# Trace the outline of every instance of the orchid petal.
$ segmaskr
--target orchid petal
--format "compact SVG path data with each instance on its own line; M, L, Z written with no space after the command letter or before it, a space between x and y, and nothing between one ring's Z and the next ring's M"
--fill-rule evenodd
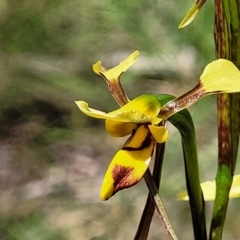
M219 59L214 61L207 65L204 71L200 77L200 84L201 84L204 91L208 94L219 92L228 93L240 92L240 72L239 70L232 62L225 59Z
M106 79L107 80L111 82L112 81L118 80L118 79L122 73L123 73L129 68L136 62L139 55L139 51L134 51L129 57L123 61L117 66L108 70L107 70L101 65L101 61L99 61L94 64L93 65L93 70L96 74L103 75Z
M212 62L206 66L201 76L200 75L200 80L199 84L192 89L186 93L170 101L161 107L159 115L161 118L166 119L178 112L189 107L201 99L201 98L211 94L224 93L231 93L240 92L240 71L232 62L225 59L219 59Z
M116 121L122 122L143 123L148 123L150 122L154 124L160 123L161 119L156 117L158 113L160 108L160 104L157 97L154 95L146 94L140 96L136 98L119 109L108 113L103 112L89 107L87 103L83 101L76 101L76 103L82 112L89 116L96 118L103 119L110 119Z
M215 199L216 187L215 181L206 181L208 182L201 183L201 187L203 192L204 200L207 201L213 200ZM180 192L177 196L177 200L188 201L189 201L189 197L187 191L184 191Z
M121 137L126 136L132 133L133 131L133 130L137 128L137 125L134 123L129 123L116 121L109 119L108 118L105 122L105 126L107 131L110 136L115 137Z
M231 189L229 194L229 198L239 198L240 196L240 174L238 174L233 177L233 181Z
M81 111L85 114L92 117L102 119L107 119L108 117L107 113L105 112L100 111L92 108L89 108L88 103L87 103L83 101L75 101L75 102Z
M123 73L135 63L138 57L139 53L140 52L136 51L133 53L126 59L117 66L113 68L108 70L101 65L101 61L96 62L93 66L93 71L97 74L102 76L105 80L107 82L108 88L111 94L117 103L121 106L122 106L129 102L129 100L121 84L120 79L121 74Z
M183 28L190 24L194 19L203 6L205 4L206 0L197 0L192 6L189 11L188 11L186 15L179 25L178 29L179 28Z
M148 127L152 135L156 141L156 142L161 143L166 142L169 136L169 133L167 129L163 126L148 125Z
M128 103L119 109L108 113L109 116L118 116L122 118L132 119L131 120L130 122L137 123L145 123L150 122L154 124L160 123L161 119L162 118L157 118L161 105L156 95L149 94L146 94L139 96Z
M100 193L100 198L103 200L107 200L113 195L120 190L131 187L139 182L142 178L149 165L154 148L155 144L155 141L151 135L147 126L141 125L132 135L125 144L122 150L118 151L111 162L105 174Z
M216 185L215 181L207 181L203 183L201 183L201 186L203 193L205 201L211 201L215 199L216 189ZM240 174L233 176L233 181L229 194L229 198L239 198L240 196ZM179 200L188 201L189 199L187 192L188 191L181 191L177 196L177 200Z
M95 64L93 64L92 68L93 66L93 70L96 74L101 75L100 72L104 72L108 70L106 68L102 66L101 61L96 62Z

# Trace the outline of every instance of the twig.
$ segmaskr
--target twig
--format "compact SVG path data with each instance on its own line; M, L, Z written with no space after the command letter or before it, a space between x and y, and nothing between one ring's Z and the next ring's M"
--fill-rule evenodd
M147 169L146 174L145 172L144 178L148 187L150 193L156 209L158 215L163 224L165 229L171 240L178 240L178 239L169 220L165 209L160 196L157 189L152 177L151 173L149 169Z
M150 194L149 192L147 199L139 224L134 240L147 240L150 227L155 210L154 202L153 202ZM163 161L165 149L165 143L158 143L156 147L155 162L154 160L153 172L152 176L156 186L158 190L159 188Z

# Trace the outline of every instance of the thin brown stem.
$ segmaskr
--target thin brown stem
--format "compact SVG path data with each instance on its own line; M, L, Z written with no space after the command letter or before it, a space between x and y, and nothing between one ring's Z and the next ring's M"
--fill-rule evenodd
M148 187L150 193L153 201L154 201L155 208L159 217L162 222L167 233L169 237L169 239L174 240L178 240L178 239L174 231L173 227L170 222L167 215L166 211L160 196L158 192L157 188L153 180L153 178L149 169L147 169L146 174L145 172L144 178Z
M134 240L147 240L150 227L155 210L154 202L153 202L150 194L149 192L147 199L141 218L136 234ZM163 160L165 149L165 143L158 143L156 149L155 159L153 169L153 179L155 183L157 189L159 190L161 174Z

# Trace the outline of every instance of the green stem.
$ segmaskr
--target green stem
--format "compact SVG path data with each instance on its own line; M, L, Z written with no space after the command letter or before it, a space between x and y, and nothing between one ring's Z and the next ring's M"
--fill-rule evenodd
M221 240L222 238L224 224L227 211L229 197L229 193L231 186L236 163L238 147L240 127L240 122L239 118L240 110L240 94L220 94L218 97L218 136L219 144L218 167L216 178L216 197L214 203L212 219L209 240ZM240 26L239 11L240 9L238 0L215 0L215 23L214 30L216 53L217 58L225 58L231 60L239 69L240 65L240 57L239 53L240 45Z

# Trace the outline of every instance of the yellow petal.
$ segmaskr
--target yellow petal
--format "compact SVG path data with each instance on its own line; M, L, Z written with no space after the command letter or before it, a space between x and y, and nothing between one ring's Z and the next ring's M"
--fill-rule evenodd
M229 196L229 198L239 198L240 196L240 174L238 174L233 177L233 181Z
M94 64L93 65L93 70L96 74L100 75L100 72L103 72L108 70L101 65L101 61L99 61Z
M201 183L201 187L203 192L204 198L207 201L211 201L215 199L216 189L216 185L215 181L207 181L203 183ZM230 188L229 198L239 198L240 196L240 175L238 174L233 177L233 181L231 189ZM187 192L188 191L181 191L177 196L177 200L179 200L188 201L189 199Z
M112 81L118 80L118 79L122 73L123 73L129 68L136 62L139 55L139 51L134 51L129 57L123 61L117 66L108 70L107 70L102 66L100 61L96 62L98 63L93 64L93 71L98 74L103 75L107 80L111 82Z
M215 181L206 181L208 182L201 183L201 187L203 192L205 202L206 201L210 201L215 199L215 195L216 191ZM184 191L180 192L177 196L177 200L188 201L189 201L189 197L187 191Z
M89 108L87 103L83 101L77 101L76 103L82 112L89 116L96 118L102 119L106 119L105 125L106 129L109 134L110 135L114 137L120 137L128 135L132 133L133 129L134 129L138 126L137 125L133 123L131 123L132 119L127 117L127 116L123 118L121 114L115 115L108 115L107 113L91 108Z
M160 123L161 119L157 118L161 105L157 97L157 96L150 94L144 94L134 99L119 109L108 113L109 116L114 116L120 119L122 119L121 121L123 121L127 122L127 121L123 119L129 119L127 120L134 123L146 123L150 122L154 124Z
M129 123L116 121L109 119L108 118L105 122L105 126L107 131L110 136L117 137L121 137L126 136L132 133L135 128L136 130L137 126L135 123Z
M81 111L85 114L92 117L102 119L107 119L108 117L107 113L91 108L89 108L88 103L87 103L83 101L75 101L75 102Z
M136 120L137 124L139 121L144 122L148 122L153 119L153 121L158 121L139 112L133 110L129 110L125 111L121 110L121 108L113 112L108 113L97 110L89 107L87 102L81 101L75 101L75 102L81 111L88 116L100 119L109 119L120 122L128 123L132 122Z
M187 13L183 20L181 22L179 26L179 28L181 28L185 27L191 23L193 21L197 14L205 3L207 1L205 0L197 0L192 6L188 12Z
M92 117L102 119L110 119L116 121L122 122L143 123L147 123L151 122L154 124L158 124L161 120L162 119L156 117L158 113L160 108L160 104L156 96L152 95L147 95L149 96L142 95L130 102L125 105L119 109L108 113L97 110L89 107L87 103L83 101L77 101L75 102L81 111L85 114Z
M100 198L103 200L107 200L118 191L122 189L128 188L134 185L139 182L142 178L148 166L152 156L155 144L155 141L151 135L147 126L140 125L136 131L128 140L125 144L122 150L118 151L111 162L105 174L100 193Z
M87 103L83 101L77 101L75 102L81 111L87 115L95 118L104 119L110 119L116 121L122 122L143 123L149 123L158 124L161 120L161 118L157 118L157 116L161 106L159 101L157 97L154 95L146 94L138 97L133 100L117 110L107 113L91 108L90 109Z
M210 94L213 93L219 92L228 93L240 92L240 72L238 68L231 62L225 59L219 59L215 61L214 61L207 65L204 71L200 77L200 82L205 92Z
M149 129L152 134L154 138L158 143L162 143L167 141L169 134L168 130L163 126L148 125Z

